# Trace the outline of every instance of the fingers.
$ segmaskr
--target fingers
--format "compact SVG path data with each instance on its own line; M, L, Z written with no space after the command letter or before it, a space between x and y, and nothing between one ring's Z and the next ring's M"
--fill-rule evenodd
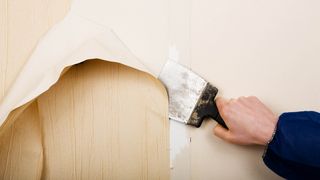
M228 104L228 101L225 99L221 97L217 97L216 100L216 104L219 111L219 112L222 111L226 104Z
M265 105L256 97L252 96L247 97L241 97L234 99L227 100L222 98L217 98L216 103L221 116L225 121L229 129L228 130L219 125L216 126L213 131L216 136L226 141L231 143L244 145L251 144L257 144L264 145L269 140L271 135L278 120L278 117Z
M225 129L225 128L218 124L217 124L215 128L213 130L214 134L218 137L224 140L229 141L230 141L230 134L229 130Z
M216 99L216 103L219 113L221 117L224 121L227 126L230 127L228 126L229 122L228 118L226 116L225 110L229 101L221 97L217 97Z

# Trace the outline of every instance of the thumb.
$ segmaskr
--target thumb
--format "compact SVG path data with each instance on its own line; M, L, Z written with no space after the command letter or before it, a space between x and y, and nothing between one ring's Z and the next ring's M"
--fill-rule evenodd
M230 131L221 126L222 125L217 124L213 130L214 134L218 137L224 140L229 141L230 139Z

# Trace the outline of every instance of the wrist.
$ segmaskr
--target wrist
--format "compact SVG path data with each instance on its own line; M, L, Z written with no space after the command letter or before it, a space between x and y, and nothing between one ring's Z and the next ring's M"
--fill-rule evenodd
M277 120L278 122L278 117L274 118L275 120L272 121L271 120L269 124L264 127L262 127L258 137L257 144L260 145L265 146L272 140L276 130Z

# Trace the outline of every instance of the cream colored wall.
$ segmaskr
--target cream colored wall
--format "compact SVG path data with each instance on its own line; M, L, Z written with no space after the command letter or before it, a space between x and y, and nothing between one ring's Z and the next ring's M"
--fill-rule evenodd
M180 61L205 78L220 89L220 95L229 98L241 96L256 95L272 109L277 114L287 111L314 110L320 111L320 60L320 14L319 10L320 2L311 0L303 1L298 0L290 1L281 1L229 0L225 1L209 0L193 0L192 3L190 27L191 45L191 58L187 61ZM245 147L228 144L212 135L212 129L216 123L212 121L207 121L200 129L186 128L186 137L193 140L177 155L173 175L177 180L188 169L189 179L280 179L266 168L262 161L263 148L255 147ZM186 165L182 167L183 161Z

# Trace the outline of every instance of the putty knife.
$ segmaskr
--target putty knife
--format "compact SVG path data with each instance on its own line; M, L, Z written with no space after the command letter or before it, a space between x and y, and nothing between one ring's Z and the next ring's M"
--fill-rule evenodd
M159 79L165 86L167 90L169 98L169 119L174 120L190 125L197 127L200 127L204 118L209 117L215 120L221 125L226 128L227 127L224 121L221 117L218 111L215 101L215 97L218 92L218 89L196 74L185 67L173 61L169 60L164 66L160 74Z

